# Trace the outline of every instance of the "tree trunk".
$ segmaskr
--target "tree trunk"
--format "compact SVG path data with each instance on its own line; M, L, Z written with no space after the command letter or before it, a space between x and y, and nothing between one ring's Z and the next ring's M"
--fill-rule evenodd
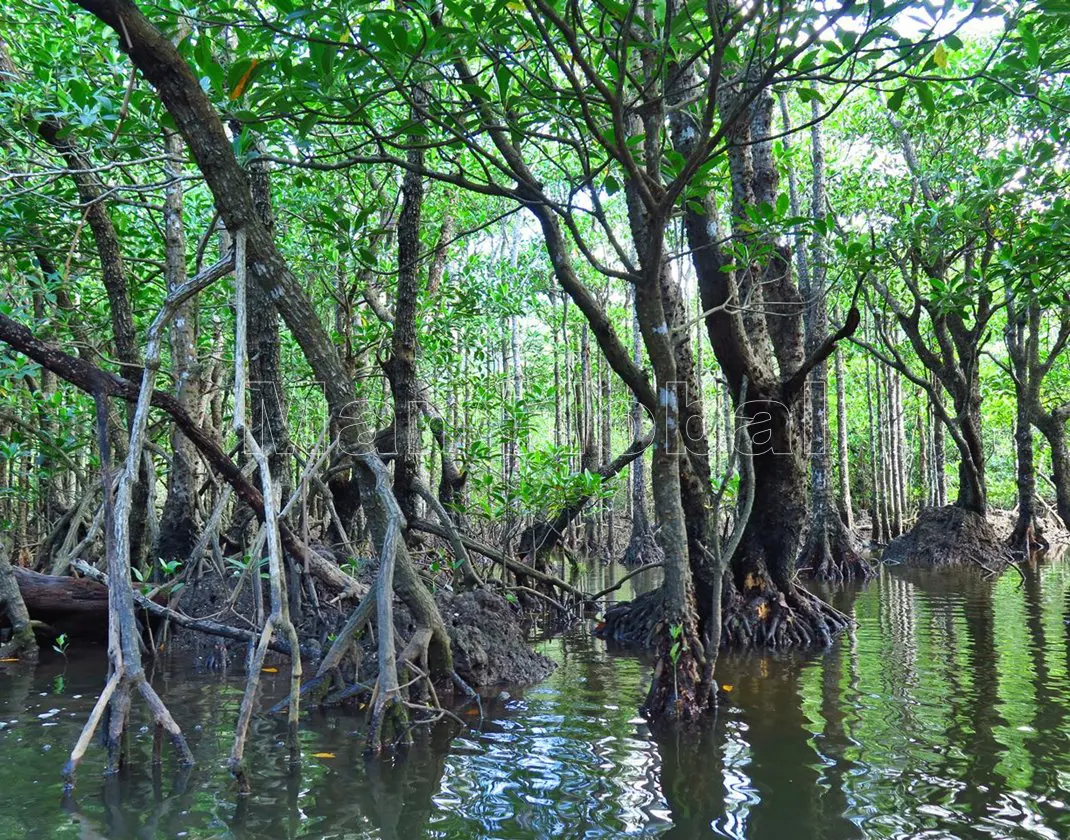
M838 480L844 523L849 532L854 533L854 514L850 483L845 374L842 348L837 346L835 356L837 427Z
M176 426L171 431L171 467L168 478L167 494L162 512L159 536L154 551L155 557L167 561L188 558L198 538L195 501L197 456L195 447ZM172 292L186 281L185 233L182 218L183 203L182 166L185 148L180 136L169 130L164 134L168 180L164 213L165 250L168 291ZM196 347L198 309L196 299L191 299L178 310L170 330L172 375L176 383L175 396L181 406L192 416L197 416L200 403L200 375Z
M119 35L119 44L154 87L184 137L212 193L219 214L228 229L246 232L249 277L272 297L324 391L333 428L341 435L343 451L352 456L357 478L367 487L379 482L382 464L360 439L359 429L346 420L354 389L343 360L320 321L311 300L289 268L257 214L247 180L238 164L216 111L190 69L174 47L129 0L78 0L80 5L96 15ZM420 624L432 628L428 670L432 677L453 676L449 644L435 602L418 578L410 557L399 540L396 556L395 589ZM373 532L387 515L379 497L360 494Z
M278 484L282 498L288 498L292 487L291 468L291 448L287 416L288 397L281 367L281 344L278 313L275 303L257 282L248 285L249 394L252 413L252 432L255 438L267 451L269 467L273 478ZM255 156L249 165L249 184L257 214L269 236L275 237L275 224L270 177L270 163L262 158L263 144L257 140Z
M11 628L11 636L7 643L0 644L0 660L16 657L29 662L35 662L37 658L38 648L29 613L20 590L14 571L9 561L9 540L0 536L0 615L5 616Z
M1070 530L1070 448L1067 444L1066 423L1070 413L1070 405L1064 405L1052 412L1046 412L1036 405L1033 414L1033 423L1041 431L1048 443L1051 452L1052 470L1052 480L1055 487L1057 511L1065 526Z
M630 466L631 530L628 544L624 552L623 562L628 565L640 565L653 559L653 555L661 553L653 540L646 508L646 488L645 455L640 455ZM642 368L642 339L635 304L633 291L632 312L632 342L633 362L638 367ZM642 436L643 410L638 400L633 397L630 415L631 432L634 440Z
M391 355L386 367L393 398L394 418L394 493L406 522L415 519L418 513L418 495L414 487L419 475L420 443L420 418L416 363L418 351L417 316L419 288L420 235L424 188L421 176L410 171L405 174L402 185L402 204L397 227L398 275L397 295L391 344ZM422 164L423 154L418 149L408 152L410 162L416 165Z
M853 549L849 535L837 512L832 490L828 406L828 374L826 361L819 361L811 370L809 379L811 404L810 417L810 467L811 489L809 523L807 542L799 561L800 571L822 580L842 580L868 577L870 568ZM813 354L829 331L826 295L827 261L825 239L816 232L812 242L806 325L806 345L808 353ZM812 218L824 217L826 208L824 156L820 125L819 105L815 99L813 103L812 151L813 169Z
M933 410L932 434L933 446L933 469L935 506L943 508L947 503L945 430L942 419L936 416ZM939 382L933 377L933 388L939 388Z

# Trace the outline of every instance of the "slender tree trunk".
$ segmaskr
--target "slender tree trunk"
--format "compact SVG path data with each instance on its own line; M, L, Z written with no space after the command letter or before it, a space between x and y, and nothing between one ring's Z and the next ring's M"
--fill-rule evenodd
M844 523L849 532L854 532L854 516L850 482L845 374L842 348L837 346L834 359L836 382L838 475L840 498L843 511Z
M933 412L933 420L932 425L934 488L935 506L940 507L946 506L948 502L946 479L946 460L945 431L942 419ZM940 384L934 375L933 380L933 387L939 390Z
M195 501L197 456L195 447L175 425L171 433L171 467L168 478L167 494L162 513L159 537L153 554L162 560L187 559L198 539ZM164 135L168 178L164 213L165 249L168 289L170 293L187 281L185 233L182 217L183 208L182 163L186 149L179 135L167 129ZM173 377L176 383L175 394L178 401L192 417L199 414L201 372L198 364L196 347L198 310L195 298L180 306L170 329L170 341Z
M612 460L611 409L611 389L608 365L601 361L599 367L600 371L601 409L601 428L600 432L601 454L601 461L604 465ZM615 556L614 531L614 506L612 497L608 496L603 499L601 507L605 543L602 547L606 555L611 558Z
M1059 515L1066 527L1070 530L1070 447L1067 443L1066 426L1067 420L1070 415L1070 405L1064 405L1052 412L1046 412L1036 405L1033 414L1033 423L1041 431L1048 443L1051 454L1052 470L1052 480L1056 490L1056 504Z
M874 385L873 368L867 355L866 360L866 389L869 435L869 454L871 481L871 541L875 546L884 542L881 491L880 493L879 417L875 410L876 401L873 397Z
M649 561L651 552L656 550L650 535L650 527L646 506L646 489L645 456L641 455L630 466L630 485L632 518L629 542L624 555L624 562L629 565L637 565ZM634 364L639 368L643 368L642 339L633 292L632 321L632 355ZM638 439L642 436L643 411L638 399L633 398L630 414L631 431L633 439Z
M918 432L918 460L919 464L918 473L921 484L920 489L921 494L920 501L920 506L929 506L933 505L932 496L931 459L931 435L928 428L929 424L928 412L919 405L916 417Z
M885 368L885 395L887 416L885 424L888 448L888 488L891 505L891 519L892 527L891 536L895 537L902 533L904 522L901 491L901 458L899 434L899 416L901 409L898 399L897 376L895 371Z
M800 560L800 570L820 579L840 580L866 577L870 572L869 567L853 549L848 532L838 514L832 489L828 405L828 373L826 361L821 361L810 371L810 467L811 489L808 539ZM829 330L826 294L827 266L826 244L822 236L815 234L810 249L811 261L806 320L806 346L808 354L815 354ZM813 218L823 217L826 209L824 156L817 100L813 101L812 156L814 173L811 212Z
M255 438L268 451L268 462L273 478L278 484L283 498L288 497L292 488L291 467L292 450L288 428L288 396L282 372L279 318L275 303L257 283L251 283L248 290L249 300L248 326L249 338L249 389L252 412L252 431ZM262 158L263 150L258 141L257 155L249 165L249 180L257 215L270 236L275 236L275 224L270 177L270 163Z
M424 188L421 176L409 170L404 177L402 187L402 204L397 227L398 262L398 281L390 357L386 369L393 397L394 419L394 493L406 522L414 520L418 513L418 495L414 487L419 475L420 437L416 361L418 352L417 315L419 285L420 231ZM413 166L422 165L423 152L415 149L407 154Z

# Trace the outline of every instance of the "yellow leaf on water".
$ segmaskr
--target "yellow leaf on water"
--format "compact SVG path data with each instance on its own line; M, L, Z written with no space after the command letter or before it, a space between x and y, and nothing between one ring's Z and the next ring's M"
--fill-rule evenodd
M314 758L327 759L331 759L336 758L336 754L329 752L319 752L317 753L313 753L312 756Z
M757 609L757 613L759 620L765 621L769 616L771 611L769 605L763 602L758 605Z
M0 663L9 663L21 661L16 657L12 657L14 658L8 658L0 659Z
M734 690L734 686L730 684L722 684L722 690L726 692L730 692Z
M278 673L278 669L274 667L265 667L261 669L263 673Z

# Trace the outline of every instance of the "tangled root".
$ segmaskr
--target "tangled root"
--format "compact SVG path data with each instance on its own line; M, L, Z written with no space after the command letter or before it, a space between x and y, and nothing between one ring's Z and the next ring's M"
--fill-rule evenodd
M837 635L850 626L850 618L803 588L794 584L788 592L782 592L768 588L742 595L735 591L730 595L722 609L722 647L739 649L764 648L777 650L822 648L830 646Z
M622 645L649 648L653 647L661 614L662 602L660 590L656 589L642 594L631 601L618 604L607 610L603 620L596 629L595 634L599 637Z
M836 582L863 581L874 574L874 569L853 547L849 533L838 517L832 517L832 521L825 535L813 535L808 541L807 547L799 562L799 574L815 580Z

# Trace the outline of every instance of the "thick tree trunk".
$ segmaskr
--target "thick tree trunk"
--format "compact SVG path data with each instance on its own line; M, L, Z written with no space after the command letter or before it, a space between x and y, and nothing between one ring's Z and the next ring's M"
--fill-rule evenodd
M844 617L794 584L795 565L806 520L806 481L801 434L805 412L801 397L809 370L832 354L837 339L855 330L858 315L853 310L843 331L834 336L821 336L820 348L806 359L802 326L803 302L791 276L791 259L787 249L775 242L760 243L769 256L759 263L732 269L733 256L722 250L720 239L723 235L716 202L708 196L703 202L688 201L684 222L698 278L709 339L737 408L747 423L754 450L753 506L724 587L722 645L783 646L825 644L848 623ZM778 177L769 140L772 100L766 92L744 106L745 114L732 116L729 153L734 219L745 220L747 208L764 201L775 205ZM673 142L685 155L698 130L684 113L673 113ZM736 104L726 99L721 112L731 113ZM741 229L739 237L754 238Z

